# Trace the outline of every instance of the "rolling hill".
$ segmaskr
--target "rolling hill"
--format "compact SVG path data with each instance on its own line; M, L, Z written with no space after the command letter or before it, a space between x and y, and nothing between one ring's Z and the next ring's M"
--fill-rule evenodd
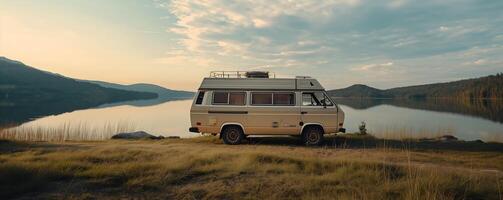
M125 85L105 82L101 81L94 81L80 80L82 81L97 84L103 87L117 89L133 91L142 92L147 92L154 93L158 94L158 98L161 99L185 99L192 98L194 94L194 92L175 90L168 89L157 85L151 84L141 83L129 85Z
M133 100L158 98L156 93L129 91L102 87L96 84L83 82L57 74L44 71L28 66L18 61L11 60L4 57L0 57L0 124L4 123L26 121L39 116L50 115L86 108L97 106L101 104Z
M478 78L461 80L457 81L442 83L429 84L413 86L394 88L383 90L378 89L364 85L355 85L345 88L326 91L330 96L337 97L364 98L447 98L470 99L503 99L503 73Z
M385 95L383 90L367 86L367 85L360 84L356 84L349 87L341 89L330 90L326 92L331 96L338 97L345 97L364 98L389 98L391 97Z
M47 102L56 101L79 105L90 105L90 106L113 102L137 99L147 99L156 98L157 94L153 93L128 91L102 87L96 84L81 82L71 78L65 77L61 75L39 70L17 61L13 61L3 57L0 57L0 98L4 103L21 104L28 104L36 102Z

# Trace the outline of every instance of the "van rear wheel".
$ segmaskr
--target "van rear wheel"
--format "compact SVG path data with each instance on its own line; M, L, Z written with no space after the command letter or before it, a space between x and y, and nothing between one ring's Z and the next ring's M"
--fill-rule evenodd
M324 139L323 130L321 127L316 126L312 126L310 127L306 127L306 128L303 132L302 137L304 144L308 146L317 146L322 144Z
M240 144L241 142L244 138L244 134L240 127L234 126L228 126L230 127L226 127L222 132L222 139L225 144L234 145Z

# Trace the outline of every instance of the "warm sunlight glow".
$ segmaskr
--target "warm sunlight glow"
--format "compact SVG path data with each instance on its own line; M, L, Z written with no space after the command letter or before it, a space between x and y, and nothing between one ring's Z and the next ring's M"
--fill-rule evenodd
M362 0L337 0L320 3L311 1L289 2L262 2L246 1L229 4L219 0L209 1L174 0L112 1L102 2L77 0L52 2L30 1L4 1L0 6L0 56L11 58L42 69L81 79L101 80L126 84L142 82L158 84L169 88L195 90L203 77L213 70L267 70L291 76L306 75L316 77L329 88L339 88L359 83L385 88L483 76L500 72L503 61L503 37L498 19L502 17L500 2L477 3L469 1L462 3L431 1L426 8L421 2L409 1L378 2ZM464 5L470 5L470 10L465 12ZM426 13L422 18L416 13Z

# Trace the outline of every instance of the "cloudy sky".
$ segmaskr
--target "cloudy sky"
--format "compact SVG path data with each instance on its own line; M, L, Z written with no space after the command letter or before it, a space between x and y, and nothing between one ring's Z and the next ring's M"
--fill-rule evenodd
M203 77L213 70L266 70L275 72L279 76L309 75L319 79L326 88L338 88L360 83L382 88L446 81L483 76L503 71L503 0L396 0L392 1L378 0L273 1L267 0L240 1L222 0L195 1L179 0L170 1L156 0L82 0L20 1L0 0L0 55L40 68L72 77L123 83L147 82L177 89L195 90Z

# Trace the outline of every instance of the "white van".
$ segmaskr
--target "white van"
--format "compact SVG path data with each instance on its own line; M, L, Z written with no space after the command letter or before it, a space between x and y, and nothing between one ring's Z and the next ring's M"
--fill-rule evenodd
M317 80L310 77L282 78L276 78L268 72L233 72L223 71L221 72L211 72L210 77L204 78L193 102L190 113L191 123L190 132L220 134L220 138L227 144L238 144L248 135L296 135L301 136L306 145L318 145L322 143L324 134L341 132L345 132L344 125L344 113L327 95L324 89Z

